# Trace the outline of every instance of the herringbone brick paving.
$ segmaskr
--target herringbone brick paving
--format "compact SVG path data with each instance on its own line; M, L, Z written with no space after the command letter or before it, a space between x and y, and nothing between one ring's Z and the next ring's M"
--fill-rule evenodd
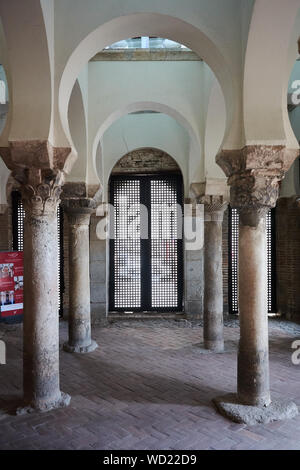
M250 427L232 423L218 414L210 402L214 396L236 390L236 351L239 331L235 325L225 328L227 352L223 354L202 354L200 347L202 332L201 326L181 322L161 321L120 322L108 327L94 327L93 335L100 347L93 353L86 355L73 355L61 351L61 389L73 396L69 408L57 410L44 414L34 414L23 416L15 416L6 412L15 400L21 398L22 370L22 330L20 326L6 328L4 332L7 345L7 366L0 366L0 401L0 449L152 449L300 449L300 416L292 420ZM291 343L298 337L288 331L284 331L273 324L270 330L270 359L272 396L292 399L300 406L300 367L291 363ZM61 343L66 339L67 331L65 322L60 322Z

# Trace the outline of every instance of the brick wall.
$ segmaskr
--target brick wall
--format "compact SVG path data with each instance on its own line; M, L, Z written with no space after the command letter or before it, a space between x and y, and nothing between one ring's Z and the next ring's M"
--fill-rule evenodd
M174 159L164 152L156 149L149 148L145 148L132 151L119 160L113 169L112 174L119 174L121 173L128 174L144 172L150 173L161 172L165 172L180 171L178 166Z
M300 228L300 208L296 205L295 198L279 198L276 210L276 239L277 273L277 302L278 312L287 318L293 320L300 320Z

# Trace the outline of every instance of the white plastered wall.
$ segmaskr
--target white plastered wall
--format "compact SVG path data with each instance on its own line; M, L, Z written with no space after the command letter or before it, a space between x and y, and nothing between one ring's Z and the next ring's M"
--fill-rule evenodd
M133 114L124 116L118 120L105 132L101 141L104 182L103 194L107 194L107 186L111 171L120 158L129 152L139 148L152 147L162 150L170 155L178 164L182 172L185 186L188 187L188 168L189 146L189 137L187 131L171 117L160 113L154 114Z
M215 162L215 157L222 143L225 131L226 113L222 90L210 68L203 62L168 61L164 62L91 62L81 75L79 82L81 84L82 100L73 90L69 107L72 140L80 154L68 178L69 181L85 181L89 184L106 184L108 172L98 163L107 158L102 145L102 137L114 123L131 112L148 110L157 111L170 117L168 121L164 116L165 122L173 122L181 131L172 140L176 142L177 150L168 153L177 155L183 146L189 150L182 153L181 158L186 160L184 166L186 189L193 182L203 181L207 178L224 180L225 176ZM88 117L87 122L88 156L87 173L84 169L84 155L77 144L83 123L79 112L84 102L84 111ZM154 130L159 118L149 118L150 133L147 138L147 145L137 145L131 149L143 146L156 147L158 133ZM141 114L135 116L135 123L130 130L131 141L141 142L141 137L138 122L143 126L146 118ZM116 131L122 132L122 126L114 126L115 140L121 140ZM117 159L126 153L126 149L120 147ZM185 130L184 137L180 143L183 128ZM188 135L188 147L186 143Z
M256 0L254 6L247 46L244 76L244 118L246 145L284 145L291 149L298 148L298 144L292 131L289 122L286 104L287 91L288 87L287 70L289 61L290 41L300 4L299 0L290 0L284 3L280 0ZM296 41L294 47L296 53Z
M51 37L51 25L50 0L45 11L37 0L29 0L22 2L14 0L0 2L0 13L7 50L7 73L9 85L12 85L9 116L5 131L1 134L1 146L8 146L8 140L43 140L49 138L51 117L52 97L50 56L51 46L48 42ZM49 25L46 30L45 24Z
M91 57L104 47L121 39L141 35L153 35L169 38L187 45L202 56L215 72L221 84L225 96L227 115L227 130L224 144L225 148L239 148L243 141L243 124L241 118L242 66L245 41L253 2L242 0L215 0L189 0L185 2L179 0L151 1L151 14L149 10L149 2L138 0L103 2L88 0L84 3L72 0L55 0L56 62L56 105L60 106L55 110L62 117L62 128L57 118L56 122L55 137L58 145L64 145L66 137L69 137L68 124L66 114L67 105L72 87L79 72Z
M163 112L164 109L168 109L171 117L181 120L180 124L185 127L194 142L190 157L196 161L192 175L195 181L204 180L204 160L201 151L201 132L204 126L203 121L203 74L207 66L202 62L115 62L90 62L89 67L89 117L88 121L89 137L88 153L89 157L88 174L90 184L95 184L98 180L91 157L94 159L99 140L107 128L117 119L131 111L146 110L155 110Z

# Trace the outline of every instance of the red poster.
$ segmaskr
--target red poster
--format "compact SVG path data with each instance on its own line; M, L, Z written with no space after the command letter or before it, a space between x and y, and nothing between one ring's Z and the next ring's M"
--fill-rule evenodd
M4 318L22 315L23 313L23 252L0 252L0 317Z

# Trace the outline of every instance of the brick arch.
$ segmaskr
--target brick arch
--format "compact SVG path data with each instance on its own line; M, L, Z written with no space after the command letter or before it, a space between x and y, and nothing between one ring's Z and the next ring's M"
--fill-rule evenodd
M180 167L174 158L165 152L159 149L148 147L133 150L124 155L114 166L112 169L111 174L147 173L168 172L182 173Z

